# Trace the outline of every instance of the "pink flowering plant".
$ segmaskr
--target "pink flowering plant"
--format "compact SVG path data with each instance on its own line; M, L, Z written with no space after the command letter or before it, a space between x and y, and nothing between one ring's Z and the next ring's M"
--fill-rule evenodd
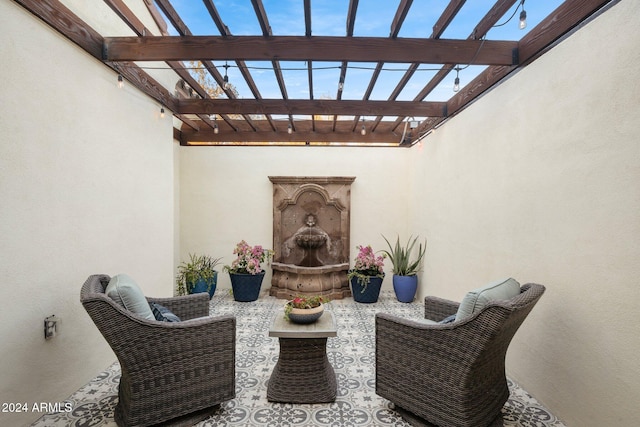
M353 269L349 270L348 275L350 281L353 277L357 277L358 282L363 288L363 293L370 281L370 277L375 277L384 278L385 274L383 270L386 254L378 255L377 256L370 245L364 246L357 246L358 252Z
M262 263L270 260L273 255L273 251L269 249L264 249L261 245L252 246L248 245L246 241L243 240L237 244L233 252L237 257L230 266L225 264L224 270L230 273L241 274L248 274L255 275L263 272Z
M298 296L291 300L286 303L284 311L285 315L285 319L289 320L289 315L294 308L301 309L311 309L319 306L329 301L326 297L318 295L312 296Z

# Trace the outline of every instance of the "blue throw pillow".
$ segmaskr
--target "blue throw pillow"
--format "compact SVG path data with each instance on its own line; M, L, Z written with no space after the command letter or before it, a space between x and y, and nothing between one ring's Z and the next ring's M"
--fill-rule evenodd
M180 322L179 316L177 316L168 309L160 304L153 302L149 304L154 316L156 320L160 321L169 322Z
M456 318L456 313L445 318L438 322L441 324L446 324L454 322Z

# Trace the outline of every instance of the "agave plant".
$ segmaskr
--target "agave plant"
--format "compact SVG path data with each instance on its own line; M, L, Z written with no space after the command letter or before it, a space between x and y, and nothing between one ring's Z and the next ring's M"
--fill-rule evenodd
M383 235L382 237L384 238L389 247L389 250L382 250L389 258L393 266L393 273L402 276L409 276L416 275L421 265L422 260L425 254L427 240L424 241L424 247L421 242L418 247L418 255L412 262L411 255L417 241L418 237L417 235L412 241L412 236L410 236L405 246L402 246L398 236L394 246L392 246L388 239Z

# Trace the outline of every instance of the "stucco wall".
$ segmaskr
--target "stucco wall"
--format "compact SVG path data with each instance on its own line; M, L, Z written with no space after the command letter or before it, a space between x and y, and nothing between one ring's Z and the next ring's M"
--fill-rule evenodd
M624 0L453 119L412 150L339 148L180 148L171 143L171 121L158 119L159 106L129 86L117 91L114 74L12 2L0 2L0 57L8 59L1 68L0 161L0 269L5 284L0 287L3 309L0 330L0 398L2 402L53 402L63 399L115 359L78 302L79 287L88 274L128 272L140 281L147 294L170 295L176 258L186 259L188 252L206 252L230 262L234 245L241 239L270 247L272 236L271 175L356 175L352 190L351 243L383 248L382 236L417 234L429 237L427 261L421 277L420 295L433 294L458 300L471 288L503 275L545 284L549 289L516 336L508 356L508 373L570 426L635 425L639 416L634 396L640 396L636 304L639 297L640 173L639 118L640 108L639 7L636 1ZM42 321L50 313L62 318L61 334L50 342L42 338ZM18 425L38 418L39 414L0 415L1 425ZM179 217L179 239L174 240L174 221ZM228 276L222 274L220 287L229 287Z
M180 230L182 259L188 259L188 253L206 253L216 257L224 257L224 264L230 264L234 258L232 252L237 242L244 239L251 245L260 244L271 249L273 240L272 184L267 176L356 176L351 188L351 261L356 254L355 246L371 244L375 250L382 249L384 244L381 234L394 238L396 232L402 236L406 233L407 210L410 199L406 184L407 176L406 164L410 151L392 148L370 148L290 147L284 148L262 147L182 147L180 168L181 226ZM219 283L220 288L230 288L229 274L220 274ZM270 270L263 283L263 289L270 286ZM391 275L385 278L383 286L391 288ZM388 272L392 266L387 262Z
M33 403L61 401L114 361L115 357L79 302L80 287L88 275L95 273L116 274L125 271L137 279L148 295L171 296L174 261L173 143L170 116L160 120L158 106L129 85L120 91L116 86L116 74L65 39L13 2L1 1L0 6L0 57L4 58L0 71L0 136L0 268L2 309L0 327L0 402L28 403L27 414L0 413L0 425L24 425L42 416L31 411ZM43 318L53 314L61 319L59 336L49 341L44 341Z
M637 425L640 414L637 404L640 376L637 303L640 298L640 241L640 146L637 139L640 132L640 36L637 30L640 19L639 2L622 1L426 138L421 147L413 147L412 170L416 204L411 208L413 230L430 236L427 263L423 276L423 292L460 300L466 291L496 278L511 276L522 282L538 282L547 286L547 291L515 337L508 354L508 373L570 426Z

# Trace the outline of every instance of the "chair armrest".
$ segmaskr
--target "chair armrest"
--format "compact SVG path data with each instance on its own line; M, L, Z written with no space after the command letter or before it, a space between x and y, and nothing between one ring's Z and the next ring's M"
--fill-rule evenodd
M376 355L380 362L396 365L400 370L423 369L429 370L445 362L455 364L466 363L463 361L473 359L475 353L479 350L469 345L478 341L478 330L467 320L445 324L435 324L417 321L399 317L386 313L378 313L375 318L376 328ZM454 377L463 373L458 372Z
M425 305L425 318L430 320L439 321L447 317L456 313L460 303L452 301L432 296L427 296L424 301Z
M126 346L120 351L114 350L121 361L126 363L127 367L133 371L140 369L144 371L150 365L156 366L180 364L206 354L215 355L216 363L220 362L232 365L235 360L236 319L232 314L213 317L204 317L178 322L163 322L138 318L132 318L127 327L117 338L120 345Z
M148 303L155 302L166 307L182 320L186 320L200 317L209 316L209 302L210 302L208 293L197 293L188 295L164 298L158 298L148 297L147 299Z

